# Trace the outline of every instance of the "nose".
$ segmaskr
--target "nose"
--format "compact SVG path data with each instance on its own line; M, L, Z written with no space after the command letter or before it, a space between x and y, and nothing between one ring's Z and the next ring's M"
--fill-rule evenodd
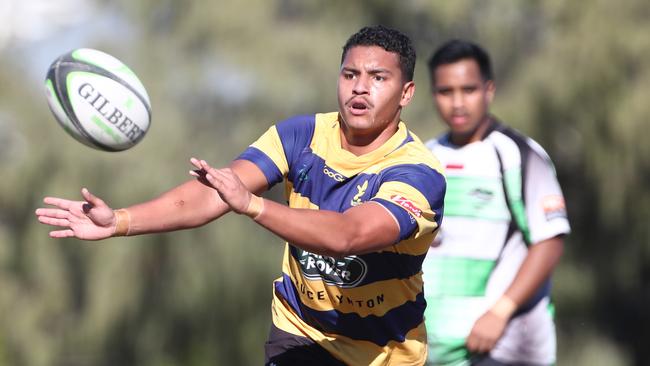
M459 92L454 92L452 96L452 106L457 109L463 107L464 101L463 94Z
M360 75L355 79L353 87L353 93L358 95L361 94L367 94L369 89L368 84L369 80L368 76Z

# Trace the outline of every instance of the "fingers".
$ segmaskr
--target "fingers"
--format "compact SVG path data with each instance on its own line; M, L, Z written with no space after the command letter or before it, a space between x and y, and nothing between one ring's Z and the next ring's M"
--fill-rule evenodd
M62 238L73 237L75 236L73 230L69 229L65 230L63 230L51 231L49 234L50 237L55 238Z
M478 319L471 331L466 342L467 347L471 352L480 353L488 352L492 350L502 335L506 322L488 312Z
M191 175L198 178L203 178L207 174L204 170L200 169L195 169L197 170L190 170L189 173Z
M42 208L40 208L35 211L36 215L40 217L44 217L60 219L69 219L70 215L70 212L62 209Z
M203 167L202 161L206 166L207 164L205 161L197 159L193 157L189 159L191 163L197 169L188 171L190 175L195 177L201 183L211 188L215 188L211 182L207 178L208 173Z
M81 191L82 195L86 201L87 201L93 206L105 205L104 201L98 197L92 194L88 189L84 187Z
M200 182L206 183L206 182L218 189L222 188L227 181L229 181L232 175L232 172L229 168L217 169L211 166L204 160L200 160L196 158L192 157L190 160L191 164L197 168L197 170L191 170L189 174L199 179Z
M64 210L69 210L74 201L72 201L55 197L46 197L42 200L45 204L52 205Z
M202 169L202 164L201 166L200 160L193 157L190 158L190 163L196 167L196 168L201 169Z
M481 340L474 336L470 336L467 340L467 348L470 352L477 353L483 353L486 351L485 347L481 344Z
M489 352L492 348L488 342L484 340L476 339L468 339L467 345L467 349L471 352L476 353L484 353Z
M67 219L59 219L50 217L42 216L38 216L38 221L44 224L54 226L69 227L71 222Z
M61 209L69 211L76 202L76 201L69 200L56 197L45 197L42 201L46 204L55 206ZM94 195L86 188L82 188L81 193L84 199L89 203L91 207L84 207L84 212L88 212L86 210L99 205L106 205L103 200L98 197Z

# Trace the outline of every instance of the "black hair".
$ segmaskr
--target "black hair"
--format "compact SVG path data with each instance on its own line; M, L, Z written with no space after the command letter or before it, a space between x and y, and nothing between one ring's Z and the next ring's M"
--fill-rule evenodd
M396 53L399 55L399 59L400 67L405 81L412 81L413 79L416 57L416 52L409 37L399 31L380 25L364 27L350 37L344 46L341 58L341 64L342 64L349 49L356 46L378 46L389 52Z
M489 55L483 48L476 44L465 40L453 39L443 44L433 53L428 62L428 67L430 74L433 80L437 66L454 63L464 59L468 59L475 60L479 67L481 75L484 81L494 80L491 62Z

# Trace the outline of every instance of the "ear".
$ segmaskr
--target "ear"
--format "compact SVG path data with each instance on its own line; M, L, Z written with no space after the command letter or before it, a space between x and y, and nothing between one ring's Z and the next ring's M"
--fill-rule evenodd
M407 106L410 102L415 92L415 85L414 81L410 81L406 83L405 83L402 88L402 94L400 102L400 106L403 107Z
M490 103L493 101L496 90L496 86L493 80L488 80L485 85L486 91L486 98L488 103Z

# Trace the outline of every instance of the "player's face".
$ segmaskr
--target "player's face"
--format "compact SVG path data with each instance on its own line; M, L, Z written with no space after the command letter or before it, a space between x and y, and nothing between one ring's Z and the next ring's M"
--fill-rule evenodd
M339 109L345 128L355 134L363 135L375 133L382 131L392 124L396 125L399 120L401 108L408 104L414 92L414 83L404 81L399 62L399 54L389 52L378 46L356 46L349 49L342 63L338 83L338 97Z
M440 65L435 70L433 84L433 96L439 115L450 128L452 142L463 145L480 139L489 121L488 114L489 106L494 96L495 89L493 81L483 81L477 61L470 59L465 59L454 63Z

